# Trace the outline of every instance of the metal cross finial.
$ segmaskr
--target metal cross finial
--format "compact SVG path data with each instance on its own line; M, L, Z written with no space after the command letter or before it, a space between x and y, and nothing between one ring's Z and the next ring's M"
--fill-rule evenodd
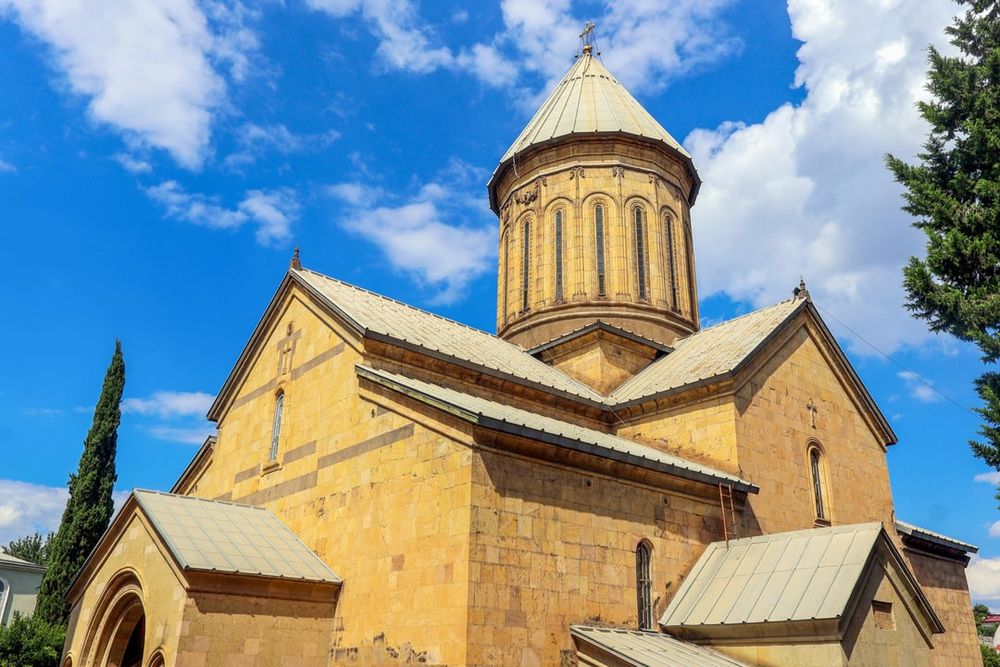
M596 40L595 37L595 30L597 26L595 22L588 20L585 24L583 32L579 36L581 41L583 54L590 55L594 49Z

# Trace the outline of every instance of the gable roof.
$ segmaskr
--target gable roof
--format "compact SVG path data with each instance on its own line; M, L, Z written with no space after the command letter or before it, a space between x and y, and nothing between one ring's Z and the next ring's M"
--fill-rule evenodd
M448 388L401 375L358 365L357 370L359 376L405 394L423 402L448 411L462 419L489 429L526 437L639 467L707 484L731 484L735 490L754 494L759 490L757 486L738 477L713 468L695 463L624 438L492 401Z
M619 337L648 347L663 353L668 353L672 351L672 347L634 332L601 320L598 320L536 345L525 351L533 356L596 331L606 332Z
M306 286L365 336L391 341L395 344L416 349L460 364L483 368L505 376L600 405L604 405L604 397L589 387L526 353L524 349L494 335L312 271L293 269L290 273L297 281Z
M682 391L733 375L748 363L798 315L808 311L833 353L835 360L866 411L864 416L885 445L897 442L894 432L811 303L806 299L790 299L700 331L678 340L673 349L606 396L532 355L530 351L497 336L310 270L291 268L286 276L209 410L208 419L218 421L238 385L238 381L268 329L268 325L291 284L298 285L360 338L383 342L574 401L614 414L615 409L651 400L666 393ZM590 327L612 329L611 325L596 323Z
M805 308L805 299L790 299L699 331L676 341L673 351L655 362L638 374L624 383L610 395L609 402L621 404L717 378L736 369L768 341L774 332Z
M588 654L587 648L595 647L628 665L639 667L745 667L745 663L739 662L714 650L686 642L662 633L655 632L581 626L571 626L571 636L583 645L581 653Z
M943 632L943 627L880 524L871 523L802 530L712 543L701 556L662 616L659 624L669 629L756 624L774 624L801 621L836 620L844 618L877 545L886 550L909 584L936 633Z
M286 526L270 510L253 506L137 489L132 492L139 506L181 569L187 571L201 571L328 583L340 583L341 579Z

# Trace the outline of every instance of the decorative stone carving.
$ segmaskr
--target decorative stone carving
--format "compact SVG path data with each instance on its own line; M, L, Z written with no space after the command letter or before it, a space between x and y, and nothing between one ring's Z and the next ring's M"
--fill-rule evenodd
M539 181L535 181L534 185L523 189L513 195L513 198L516 203L523 205L527 205L538 199L540 192L540 185Z

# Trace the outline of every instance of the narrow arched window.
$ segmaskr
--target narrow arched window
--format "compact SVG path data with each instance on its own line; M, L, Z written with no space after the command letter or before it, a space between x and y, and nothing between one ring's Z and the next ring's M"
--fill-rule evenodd
M669 288L671 296L671 305L676 308L678 307L678 293L676 269L675 244L674 227L674 218L669 214L664 215L664 227L665 243L667 258L667 273L669 281Z
M521 287L522 293L522 310L527 310L529 306L529 288L530 266L530 222L526 221L523 226L523 245L522 268L522 283Z
M595 208L595 230L596 252L596 266L598 295L603 297L606 293L605 258L604 223L603 206L598 204Z
M819 521L828 521L828 518L825 506L825 501L822 481L821 460L821 455L818 448L812 447L809 451L809 457L811 477L812 481L815 507L816 516Z
M269 455L269 461L273 461L277 460L279 445L283 413L284 393L282 392L277 394L275 401L275 405L270 446Z
M503 319L505 324L508 318L508 307L510 279L510 266L509 262L511 235L505 230L503 244L503 292L502 296L503 310Z
M635 207L635 244L637 287L637 291L639 299L647 299L647 280L646 259L645 236L643 213L642 207Z
M555 252L555 297L556 301L563 301L563 214L561 209L555 212L554 232Z
M636 575L638 614L639 629L648 630L653 629L653 619L651 597L651 549L647 542L640 542L636 550Z

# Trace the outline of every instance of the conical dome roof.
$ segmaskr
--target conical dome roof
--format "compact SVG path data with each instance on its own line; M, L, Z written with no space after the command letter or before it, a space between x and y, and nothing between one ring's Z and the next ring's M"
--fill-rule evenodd
M564 136L587 133L622 133L662 142L685 157L691 157L679 143L660 125L607 69L601 61L586 50L570 69L501 159L501 164L532 146Z

